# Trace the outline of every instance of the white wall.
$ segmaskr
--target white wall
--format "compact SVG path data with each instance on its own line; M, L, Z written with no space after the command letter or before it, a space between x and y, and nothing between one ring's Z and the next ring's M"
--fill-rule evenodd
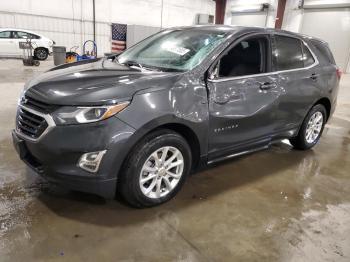
M274 27L275 25L275 19L276 17L278 0L227 0L226 10L225 19L225 24L227 24L231 25L231 17L232 19L231 10L232 6L247 6L254 5L258 4L269 3L270 5L267 16L267 21L266 26L269 27Z
M289 0L287 3L282 28L286 30L303 33L318 37L328 42L338 65L346 72L350 73L350 64L349 57L350 51L348 46L349 40L349 28L350 20L348 8L342 8L350 4L350 0L305 0L303 5L313 8L311 13L309 9L298 9L299 0ZM313 17L318 17L317 21L312 21L310 24L310 14L313 14ZM339 8L328 8L330 7L341 7ZM315 16L319 11L320 15ZM345 11L347 15L343 15Z
M92 0L0 0L0 27L11 27L29 29L38 32L55 40L57 45L63 45L69 48L75 45L81 46L84 41L93 38L92 13ZM195 21L196 14L201 13L214 15L215 11L215 2L211 0L106 0L96 0L96 26L97 42L100 55L106 52L110 52L111 29L110 23L120 23L159 27L166 27L186 25L192 25ZM161 20L162 2L163 1L163 15Z
M304 11L303 9L299 9L298 7L300 0L288 0L286 6L282 28L286 30L292 31L295 32L299 32L301 28L302 19ZM350 4L350 0L304 0L304 3L310 6L334 5L334 6L344 4ZM325 22L323 21L314 21L317 22Z

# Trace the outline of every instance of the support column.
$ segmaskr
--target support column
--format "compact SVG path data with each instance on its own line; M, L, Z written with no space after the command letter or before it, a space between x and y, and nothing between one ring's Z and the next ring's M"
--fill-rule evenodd
M224 22L225 15L226 5L227 0L216 0L215 19L215 24L223 24Z
M285 13L286 0L279 0L278 2L277 13L275 23L275 28L277 29L281 29L283 21L284 11Z

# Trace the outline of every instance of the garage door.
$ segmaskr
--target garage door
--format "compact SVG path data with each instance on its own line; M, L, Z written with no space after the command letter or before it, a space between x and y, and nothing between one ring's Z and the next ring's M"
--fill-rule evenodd
M266 23L267 16L267 12L255 12L251 13L232 13L231 22L232 25L249 26L254 26L265 27Z
M335 8L331 9L320 9L304 10L301 28L301 33L320 38L328 42L335 58L337 65L341 67L342 70L347 70L347 66L349 61L350 49L350 8Z

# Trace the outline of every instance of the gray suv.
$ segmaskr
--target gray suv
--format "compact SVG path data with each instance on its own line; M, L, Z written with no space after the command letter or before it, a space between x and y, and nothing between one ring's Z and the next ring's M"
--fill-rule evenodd
M14 145L22 160L39 174L48 180L74 190L88 192L112 199L118 192L126 202L135 207L148 207L162 203L172 198L179 190L190 172L206 165L247 153L267 148L274 142L287 138L295 148L303 150L312 148L319 140L325 124L335 110L340 74L327 44L319 39L279 30L248 27L214 26L197 26L166 29L146 39L119 55L58 66L29 81L25 87L19 103L15 129L12 133Z

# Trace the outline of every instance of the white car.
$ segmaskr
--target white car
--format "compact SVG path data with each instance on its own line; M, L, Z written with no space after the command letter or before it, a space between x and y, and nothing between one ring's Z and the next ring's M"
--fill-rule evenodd
M34 50L34 57L39 60L47 60L48 55L52 53L52 47L55 43L54 41L44 36L31 31L19 29L9 28L0 28L0 57L21 57L23 54L23 50L19 48L19 42L27 42L27 39L31 39Z

